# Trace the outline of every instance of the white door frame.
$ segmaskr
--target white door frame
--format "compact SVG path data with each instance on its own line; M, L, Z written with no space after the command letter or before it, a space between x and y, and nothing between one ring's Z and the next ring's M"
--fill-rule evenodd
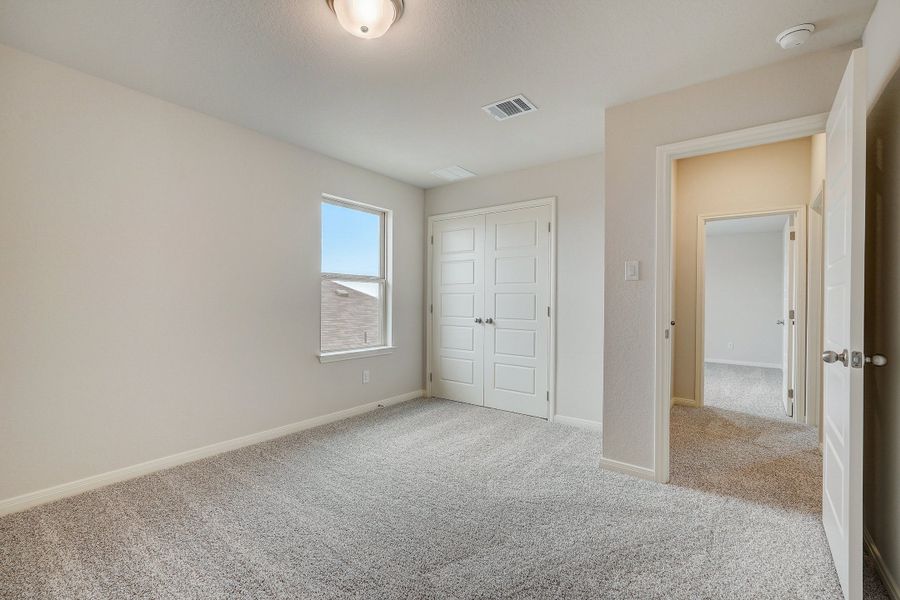
M548 206L551 208L550 230L550 333L549 338L550 342L548 372L549 402L547 417L551 423L556 415L556 334L557 328L556 313L557 291L556 278L557 200L556 196L537 199L456 212L436 214L428 217L428 226L426 242L427 250L426 299L425 307L426 341L425 381L426 397L432 397L432 385L431 376L432 372L433 292L433 226L436 221L469 216L483 215L520 209Z
M669 427L671 404L672 367L671 320L675 317L672 309L673 283L674 238L672 165L675 160L805 137L824 132L828 114L823 113L805 117L659 146L656 152L656 235L654 335L654 392L656 405L654 413L654 476L658 482L669 482L670 454Z
M796 231L797 256L796 261L796 312L795 319L797 323L795 346L796 366L793 420L798 423L806 423L806 361L807 279L807 206L793 206L782 208L723 213L698 214L697 235L697 254L695 338L695 406L702 407L704 403L704 393L705 375L704 369L705 351L705 266L706 224L712 221L740 218L780 215L789 215L794 217L794 227Z

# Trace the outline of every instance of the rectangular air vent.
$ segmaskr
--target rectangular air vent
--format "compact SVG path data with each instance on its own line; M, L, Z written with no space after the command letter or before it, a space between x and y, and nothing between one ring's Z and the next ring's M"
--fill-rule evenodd
M523 95L519 95L482 107L482 109L489 114L496 120L500 121L536 111L537 107Z
M448 181L456 181L458 180L476 176L476 174L461 167L456 165L431 171L431 174Z

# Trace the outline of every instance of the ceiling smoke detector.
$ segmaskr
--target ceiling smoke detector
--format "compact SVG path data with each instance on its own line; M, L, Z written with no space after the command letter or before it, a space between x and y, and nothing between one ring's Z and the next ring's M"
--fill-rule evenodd
M776 42L784 49L791 49L802 45L810 38L815 29L815 25L811 23L805 23L787 29L779 34L776 38Z

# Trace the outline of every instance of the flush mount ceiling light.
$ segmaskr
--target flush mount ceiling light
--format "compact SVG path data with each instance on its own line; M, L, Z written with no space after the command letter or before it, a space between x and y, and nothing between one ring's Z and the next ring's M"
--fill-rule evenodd
M776 42L784 49L789 49L797 47L805 43L811 36L815 29L814 23L805 23L787 29L779 34L776 38Z
M355 36L366 39L380 38L401 16L404 8L404 0L326 0L327 4L335 14L340 25L347 31Z

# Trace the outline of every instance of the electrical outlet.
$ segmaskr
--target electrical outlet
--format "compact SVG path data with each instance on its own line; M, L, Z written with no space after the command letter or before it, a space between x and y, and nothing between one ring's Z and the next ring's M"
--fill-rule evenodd
M369 369L364 369L362 373L362 383L367 385L370 381L370 373Z

